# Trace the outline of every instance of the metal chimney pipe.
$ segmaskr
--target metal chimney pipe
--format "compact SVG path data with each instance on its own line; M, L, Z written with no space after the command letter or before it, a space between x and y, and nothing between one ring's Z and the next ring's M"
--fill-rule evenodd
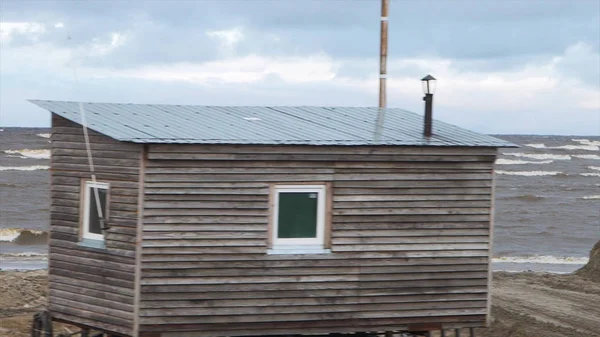
M432 135L432 112L433 98L433 94L427 93L423 99L425 102L425 106L424 127L424 136L427 137L431 137Z
M426 75L421 81L423 86L423 90L425 95L423 99L425 102L424 127L424 137L432 137L432 112L433 98L433 94L435 90L436 79L430 75Z
M380 59L379 94L379 108L386 108L386 90L387 68L388 40L388 14L389 0L381 0L381 22L380 45Z

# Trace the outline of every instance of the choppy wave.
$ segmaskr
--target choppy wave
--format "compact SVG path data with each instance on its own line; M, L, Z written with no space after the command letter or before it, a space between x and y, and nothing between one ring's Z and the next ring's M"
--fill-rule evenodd
M42 133L38 134L35 134L38 136L44 138L50 138L51 136L51 134L49 133Z
M588 166L588 168L592 170L596 170L600 171L600 167L592 166Z
M571 264L584 265L589 261L589 257L566 257L544 256L504 256L502 257L497 257L492 259L492 262L497 263L525 263L548 264Z
M526 195L522 195L510 196L503 198L506 199L515 199L527 201L540 201L547 198L544 196L538 195L534 195L524 194Z
M47 243L48 237L48 233L44 231L32 230L16 228L2 228L0 231L0 241L9 242L20 245L43 245Z
M5 150L4 153L11 155L18 155L16 156L22 158L39 159L49 159L50 157L50 150L42 149L23 149L19 150Z
M544 144L540 143L528 144L523 145L533 148L540 149L552 149L575 150L596 151L600 151L600 142L596 142L588 141L588 143L580 143L580 145L564 145L552 147L548 147ZM583 141L585 140L580 140Z
M569 155L555 154L537 154L525 153L521 153L515 152L517 153L503 153L504 155L508 155L518 157L534 159L539 160L571 160L571 156Z
M527 176L551 176L558 175L562 174L562 172L556 171L510 171L496 170L495 172L498 174L502 175L506 175Z
M600 200L600 195L594 195L592 196L585 196L579 199L590 200Z
M598 155L574 155L572 156L578 158L583 159L596 160L600 160L600 156Z
M505 159L501 158L496 160L496 164L501 165L511 165L532 164L549 164L553 162L553 160L530 161L521 160L517 160Z
M544 144L538 143L540 144L535 143L537 144L523 144L526 146L534 148L546 148L546 145Z
M594 141L587 139L571 139L572 141L577 142L583 145L599 146L600 148L600 141Z
M3 167L5 166L0 166L0 171L27 171L44 170L48 170L50 166L42 165L34 165L32 166L9 166Z
M551 149L556 149L575 150L596 151L600 151L600 147L595 145L562 145L564 146L551 147Z
M597 172L592 172L588 173L582 173L579 175L590 177L600 177L600 172L596 173Z
M18 253L6 253L0 254L0 259L6 257L27 258L27 257L39 259L45 259L49 256L48 255L47 253L27 252L22 252Z

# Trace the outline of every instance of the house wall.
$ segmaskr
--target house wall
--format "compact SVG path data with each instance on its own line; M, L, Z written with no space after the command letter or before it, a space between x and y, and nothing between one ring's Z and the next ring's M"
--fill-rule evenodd
M495 148L383 147L176 145L150 145L146 164L140 312L140 331L155 336L203 336L320 333L485 326L487 305L491 194ZM333 196L331 254L307 255L266 255L270 183L331 182Z
M51 155L51 210L49 252L49 309L55 319L86 325L120 334L131 335L133 326L136 235L137 222L139 173L142 146L119 142L91 130L89 132L97 180L110 183L108 224L110 228L106 235L106 249L86 247L80 244L80 204L83 179L91 179L82 127L68 120L53 114L52 118Z

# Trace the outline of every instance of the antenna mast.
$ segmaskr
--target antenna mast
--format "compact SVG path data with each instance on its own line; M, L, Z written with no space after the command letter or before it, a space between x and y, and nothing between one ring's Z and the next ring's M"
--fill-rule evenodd
M388 16L389 0L381 0L381 22L380 45L380 65L379 88L379 108L386 108L386 90L387 68L388 40Z

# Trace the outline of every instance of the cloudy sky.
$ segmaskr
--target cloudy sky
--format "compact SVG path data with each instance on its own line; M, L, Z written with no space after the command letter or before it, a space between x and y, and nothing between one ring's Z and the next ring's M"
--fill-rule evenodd
M0 126L49 126L49 113L25 101L30 99L79 100L87 101L211 105L292 105L377 106L380 2L376 0L182 1L21 1L1 0L0 5ZM420 78L429 73L439 79L433 108L435 117L460 126L487 133L575 134L600 135L600 0L532 1L391 0L390 12L388 105L421 113L423 106Z

